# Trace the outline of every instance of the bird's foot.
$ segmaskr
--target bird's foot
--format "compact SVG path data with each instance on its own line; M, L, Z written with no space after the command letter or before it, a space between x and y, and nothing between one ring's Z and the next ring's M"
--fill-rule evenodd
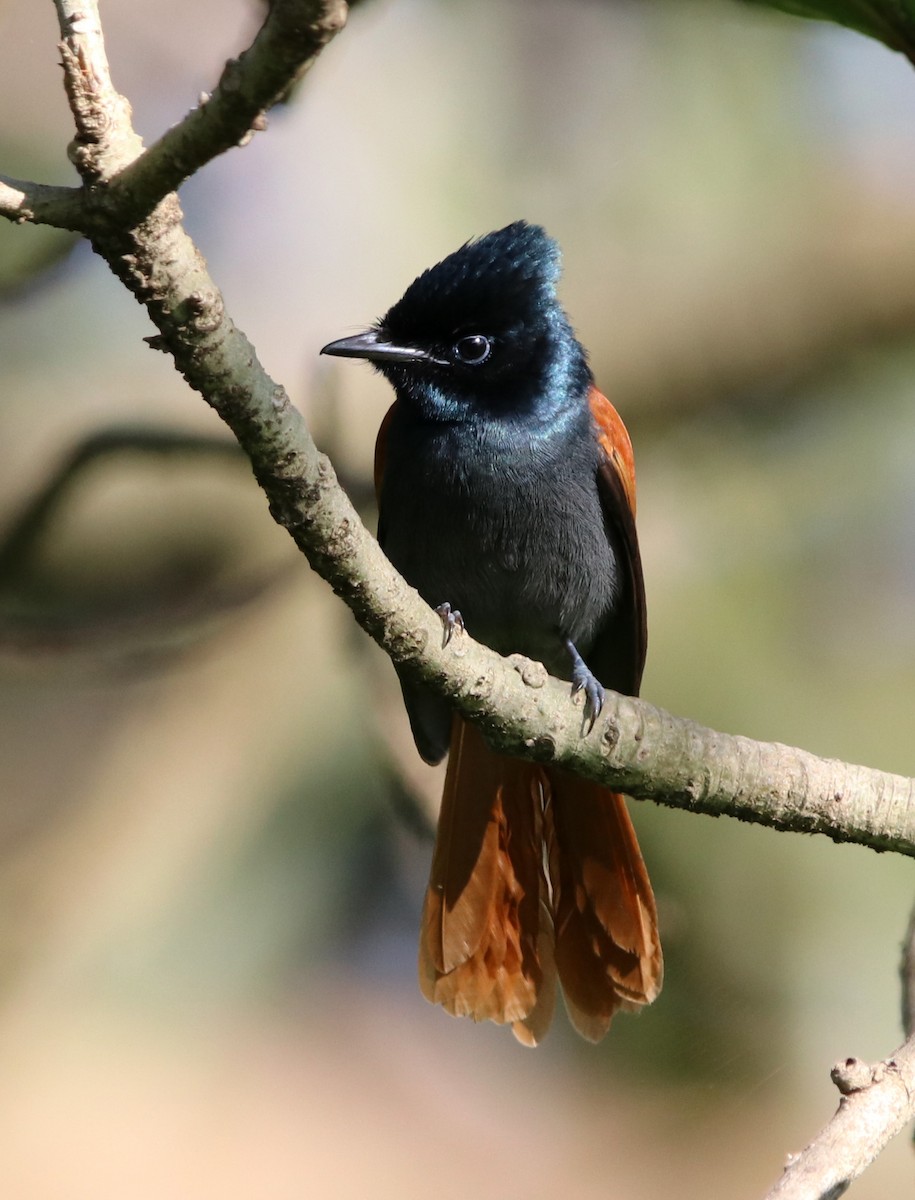
M584 718L586 733L590 733L602 709L605 692L603 686L585 663L571 640L566 638L566 647L572 661L572 697L576 696L579 692L585 692Z
M462 632L465 628L463 618L459 610L453 609L449 602L445 602L434 609L443 622L443 630L442 649L448 645L456 628Z

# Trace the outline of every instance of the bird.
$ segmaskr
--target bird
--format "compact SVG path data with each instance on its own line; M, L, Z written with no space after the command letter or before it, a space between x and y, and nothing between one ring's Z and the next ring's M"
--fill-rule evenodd
M379 544L397 570L443 618L445 641L458 627L502 655L519 654L542 663L583 699L583 735L587 735L602 707L605 688L637 696L647 649L645 593L635 522L635 475L631 442L622 418L596 387L587 356L556 293L562 263L558 244L539 225L520 220L466 243L418 276L386 314L365 331L325 344L321 354L367 360L391 383L395 396L377 435L375 462ZM453 1015L508 1024L521 1044L538 1045L552 1023L558 990L576 1032L594 1043L603 1039L617 1011L638 1011L657 997L664 976L655 898L623 796L552 764L528 762L494 752L478 729L407 672L397 672L417 751L430 765L449 757L420 934L419 975L422 993Z

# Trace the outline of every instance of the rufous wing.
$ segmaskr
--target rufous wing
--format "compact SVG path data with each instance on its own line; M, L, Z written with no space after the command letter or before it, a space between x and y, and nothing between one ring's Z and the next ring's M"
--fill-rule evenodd
M636 503L634 458L628 432L615 408L593 385L589 395L589 403L599 446L602 452L598 488L607 529L616 558L620 579L620 597L614 617L587 657L589 665L604 685L628 695L638 695L647 651L647 629L645 591L635 523Z

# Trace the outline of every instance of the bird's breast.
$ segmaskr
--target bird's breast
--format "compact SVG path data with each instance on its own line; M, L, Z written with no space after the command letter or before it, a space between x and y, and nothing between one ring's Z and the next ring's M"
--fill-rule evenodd
M587 436L552 445L536 439L487 439L462 428L456 431L390 431L381 491L379 536L391 561L432 606L447 602L461 611L470 634L503 653L519 652L545 661L552 671L566 674L568 661L561 640L569 636L584 654L618 599L617 562L608 536L597 488L598 448Z

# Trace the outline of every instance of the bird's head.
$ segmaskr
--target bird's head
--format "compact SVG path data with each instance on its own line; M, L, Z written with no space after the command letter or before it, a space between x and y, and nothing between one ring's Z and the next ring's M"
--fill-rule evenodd
M541 227L520 221L466 244L418 277L394 306L369 331L325 345L321 353L369 360L391 381L399 397L418 406L425 416L440 421L461 421L482 414L506 420L535 413L545 418L583 396L592 378L584 355L555 293L560 270L558 246Z

